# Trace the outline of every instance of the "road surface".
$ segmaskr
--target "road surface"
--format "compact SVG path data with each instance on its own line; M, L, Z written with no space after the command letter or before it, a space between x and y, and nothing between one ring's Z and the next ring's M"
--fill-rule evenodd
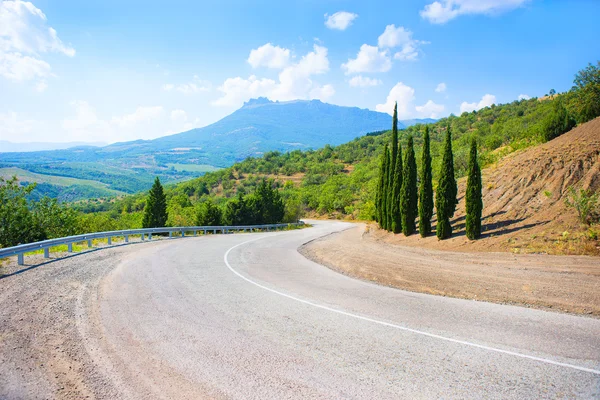
M600 323L598 319L402 291L350 278L307 260L296 249L308 241L350 226L341 222L316 222L313 228L283 232L207 236L121 246L58 260L0 280L0 398L232 398L255 399L278 398L503 398L600 398Z

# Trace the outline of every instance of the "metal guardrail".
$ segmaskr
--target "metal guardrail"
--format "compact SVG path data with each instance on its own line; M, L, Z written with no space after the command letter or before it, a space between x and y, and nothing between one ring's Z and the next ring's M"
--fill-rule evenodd
M126 243L129 243L129 236L137 235L141 235L141 241L152 240L152 234L165 233L169 233L169 238L173 238L175 234L180 234L180 237L184 237L186 232L192 232L195 237L200 231L205 235L211 232L214 234L220 233L224 234L232 232L247 231L251 232L256 231L266 231L275 230L292 226L303 226L305 222L299 222L295 223L257 225L235 226L202 226L180 227L170 227L124 230L92 233L52 239L43 241L19 245L12 247L4 248L0 248L0 259L11 256L17 255L19 265L24 265L24 254L42 249L44 250L44 257L49 258L50 247L67 244L68 248L68 252L73 252L72 244L87 241L88 247L92 247L92 240L107 238L110 246L114 237L124 237Z

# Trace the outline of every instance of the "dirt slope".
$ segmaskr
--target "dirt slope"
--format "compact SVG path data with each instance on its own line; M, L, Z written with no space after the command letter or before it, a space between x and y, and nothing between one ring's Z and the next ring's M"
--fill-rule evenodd
M566 207L564 200L569 187L600 190L600 118L596 118L549 142L508 156L496 165L483 170L483 198L484 202L483 237L477 241L468 241L465 236L464 227L466 178L459 181L459 201L453 222L455 236L449 240L439 241L434 237L422 239L417 235L407 238L402 235L393 235L376 229L371 225L372 234L379 240L406 245L422 246L440 249L467 251L508 251L520 253L579 254L600 255L600 244L593 232L600 234L600 226L589 228L579 223L574 210Z

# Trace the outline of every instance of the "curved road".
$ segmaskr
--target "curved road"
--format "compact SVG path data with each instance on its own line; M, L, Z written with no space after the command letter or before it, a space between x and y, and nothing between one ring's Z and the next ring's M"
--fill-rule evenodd
M308 241L349 227L346 223L320 221L311 229L273 233L220 235L120 246L52 262L0 280L0 398L222 398L379 398L600 398L600 320L524 308L411 293L353 279L306 260L296 249Z

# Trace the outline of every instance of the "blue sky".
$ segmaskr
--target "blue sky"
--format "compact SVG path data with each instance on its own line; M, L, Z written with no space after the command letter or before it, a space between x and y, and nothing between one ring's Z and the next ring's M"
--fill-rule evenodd
M43 1L1 1L0 11L0 139L17 142L38 141L116 141L152 138L210 124L237 109L249 98L263 96L276 100L319 98L330 103L389 112L394 101L398 101L400 118L441 117L493 104L513 101L520 96L542 96L552 88L560 92L570 88L574 74L588 63L600 60L600 46L597 39L597 18L600 13L600 0L425 0L386 2L380 1L227 1L209 2L187 1Z

